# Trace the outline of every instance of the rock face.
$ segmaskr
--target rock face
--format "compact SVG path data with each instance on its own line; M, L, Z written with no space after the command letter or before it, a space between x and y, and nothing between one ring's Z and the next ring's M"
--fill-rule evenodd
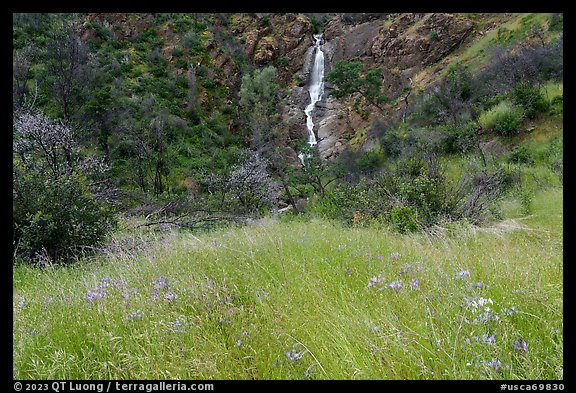
M326 63L326 74L336 61L358 59L369 67L382 66L382 79L386 94L394 103L411 84L411 78L424 68L434 64L456 49L473 29L473 23L464 16L441 13L424 14L420 13L403 13L399 14L343 14L333 17L324 27ZM363 118L351 109L351 104L347 102L338 102L326 97L319 105L316 115L317 132L319 139L318 147L323 158L329 159L337 156L346 147L346 136L351 137L357 130L369 128L373 117ZM391 105L386 116L394 119L403 108ZM330 86L326 86L329 94Z
M232 14L210 14L198 17L210 27L201 40L212 62L205 74L216 83L224 84L230 92L239 91L242 73L237 61L231 56L239 51L244 53L252 64L258 67L275 66L280 84L286 86L282 93L284 104L281 117L288 130L287 145L294 145L294 141L307 138L304 110L310 100L307 88L312 62L314 26L319 26L324 38L325 76L338 60L358 59L369 68L378 66L382 68L382 79L385 92L391 101L383 115L390 120L398 117L404 107L402 99L414 76L426 67L443 67L442 60L457 48L474 28L472 21L462 14L432 13L354 13L332 14L256 14L236 13ZM330 96L331 86L325 83L325 92L322 100L317 103L313 116L320 154L325 160L334 158L347 147L354 136L368 129L377 112L375 108L362 108L370 113L361 115L353 109L352 100L337 100ZM109 29L120 40L132 40L155 22L153 14L91 14L88 20L119 28ZM177 74L186 72L174 67L172 55L178 34L168 28L159 33L168 44L161 48L162 54ZM84 39L95 38L94 29L86 31Z
M242 43L244 49L255 65L261 67L269 65L275 65L282 80L289 83L293 75L297 73L303 68L306 52L313 43L312 34L312 22L302 14L285 13L287 14L264 14L252 16L245 14L235 14L230 19L230 32Z

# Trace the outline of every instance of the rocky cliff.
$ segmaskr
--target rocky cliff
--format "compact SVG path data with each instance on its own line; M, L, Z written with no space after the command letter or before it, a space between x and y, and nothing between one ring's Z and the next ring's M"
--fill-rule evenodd
M229 92L228 101L233 100L234 91L238 91L242 74L238 60L234 58L235 51L241 51L254 67L276 66L280 84L286 87L281 94L284 104L282 115L292 141L306 137L305 116L303 112L309 100L307 85L312 57L314 32L323 32L326 75L336 61L358 59L368 67L381 66L383 85L387 95L391 100L386 109L385 118L396 119L404 108L403 96L408 91L426 87L428 81L420 76L423 69L430 69L431 76L447 65L442 60L462 45L475 29L474 21L463 14L431 13L412 13L274 14L194 14L194 18L209 26L208 31L202 35L202 46L210 61L201 63L207 67L206 76L218 84L226 85ZM375 115L374 111L362 115L356 112L349 101L333 99L330 95L331 86L327 84L323 99L318 103L314 115L315 131L321 156L325 159L334 158L346 148L352 139L361 144L370 142L357 135L369 127ZM91 14L88 19L96 21L105 26L116 26L111 30L118 40L134 40L140 32L150 27L154 18L149 14ZM165 41L161 52L174 72L185 74L185 70L175 67L174 50L182 40L183 34L179 34L176 27L166 27L159 32ZM93 30L88 30L84 38L88 41L96 35ZM205 92L199 95L203 103L210 101Z

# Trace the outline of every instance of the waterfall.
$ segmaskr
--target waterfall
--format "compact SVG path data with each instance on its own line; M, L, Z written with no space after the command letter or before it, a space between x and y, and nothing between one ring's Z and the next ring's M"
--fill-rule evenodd
M309 88L310 102L304 111L306 115L306 124L308 132L308 143L311 147L317 144L316 137L313 130L314 126L312 117L312 113L317 102L321 100L324 92L324 54L321 48L322 38L322 34L316 34L312 36L315 40L314 45L314 56L308 89ZM305 156L302 152L298 156L303 165Z

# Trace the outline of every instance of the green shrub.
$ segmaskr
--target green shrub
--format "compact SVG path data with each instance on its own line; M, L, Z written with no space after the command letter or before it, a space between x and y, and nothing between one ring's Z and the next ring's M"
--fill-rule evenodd
M521 122L523 118L522 112L514 111L510 112L504 112L497 118L495 123L494 130L500 134L505 135L513 135L518 133Z
M16 247L17 255L33 260L39 255L46 256L54 261L65 262L84 247L92 247L104 238L115 223L112 209L108 206L97 201L87 188L86 181L82 176L74 174L56 179L51 179L39 173L30 172L26 174L20 167L15 169L14 178L13 218L13 234Z
M513 100L515 104L523 108L525 114L528 118L533 119L540 113L548 110L550 105L543 94L540 89L526 82L522 81L515 85L513 92Z
M464 123L452 122L447 123L440 127L440 130L448 134L448 136L444 141L444 152L450 154L467 153L474 149L477 143L477 138L478 124L472 120Z
M400 206L398 207L393 207L388 215L388 220L391 224L394 229L400 233L405 233L414 232L419 229L418 224L416 220L416 214L410 207L406 206Z
M563 96L555 96L555 98L554 96L550 102L549 111L549 113L552 115L562 114L563 112Z
M529 148L524 145L520 145L513 148L511 152L510 151L509 161L518 163L527 164L531 164L535 162L534 156L532 152Z
M509 101L505 100L489 110L482 113L479 117L478 121L483 130L494 131L505 136L510 135L517 134L522 121L524 117L524 112L521 107L515 105Z
M384 156L382 151L368 151L361 155L358 159L357 164L358 168L361 172L365 174L369 174L374 172L381 166L384 161Z
M23 113L16 116L14 120L13 171L13 240L15 247L14 256L33 261L37 260L39 255L52 261L63 262L71 260L75 253L83 248L96 246L116 223L111 205L107 202L106 173L107 168L101 161L88 157L81 158L69 128L54 121L39 113ZM101 186L90 185L98 182Z
M548 22L548 30L554 32L558 32L563 31L563 14L561 13L554 13L549 17Z

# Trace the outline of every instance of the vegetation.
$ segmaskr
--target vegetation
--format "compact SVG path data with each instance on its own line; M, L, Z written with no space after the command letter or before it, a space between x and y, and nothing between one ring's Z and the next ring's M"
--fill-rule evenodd
M491 25L479 14L460 15L486 34L466 38L440 62L430 65L394 93L377 59L360 57L330 60L326 74L327 92L350 114L339 119L357 133L344 130L346 149L335 158L322 159L318 147L306 144L302 114L292 112L300 86L286 84L300 78L284 49L299 37L256 42L250 33L269 34L278 22L276 14L14 14L13 22L13 237L14 379L312 379L563 379L562 243L563 169L563 14L507 14L487 16ZM282 18L309 33L321 32L330 19L354 26L357 14L284 14ZM430 45L441 45L446 33L436 29L424 32Z
M326 77L326 80L334 85L335 89L330 93L337 98L344 98L353 95L358 95L366 104L375 106L379 111L384 112L382 105L389 99L383 94L382 87L381 68L377 67L369 70L364 70L364 65L359 61L349 61L339 60L334 65L332 69ZM356 105L360 105L359 100Z
M502 379L535 380L563 379L562 244L562 191L553 189L535 194L531 216L521 216L518 204L508 205L505 220L491 227L453 226L432 236L424 234L400 235L383 227L347 228L333 221L264 219L239 227L197 235L172 229L145 230L116 237L103 256L71 269L54 267L38 272L22 264L14 268L14 377L18 379L73 379L88 376L99 379Z

